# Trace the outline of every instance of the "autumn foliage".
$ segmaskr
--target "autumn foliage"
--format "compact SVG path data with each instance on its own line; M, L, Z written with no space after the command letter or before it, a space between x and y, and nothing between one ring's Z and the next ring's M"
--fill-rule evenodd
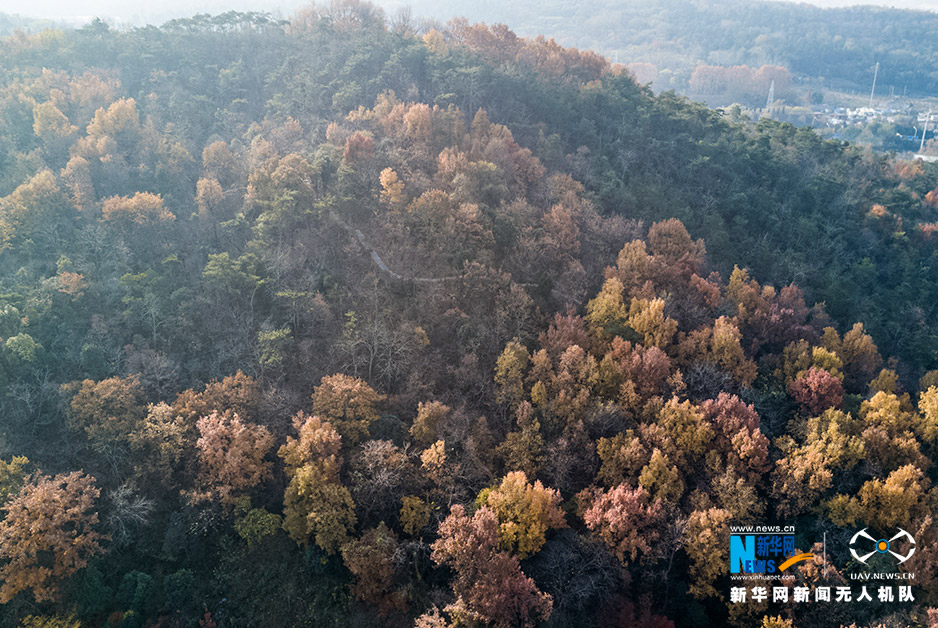
M198 488L192 498L198 500L214 499L227 504L233 504L235 499L256 486L270 474L270 463L263 460L273 444L273 439L266 428L241 421L237 414L228 417L216 413L200 418L197 425L200 436L196 444L200 469L197 481Z
M863 526L884 534L900 526L918 539L914 558L916 604L865 607L864 624L920 625L938 600L935 464L938 436L934 259L935 169L876 156L766 117L756 122L637 85L625 67L543 37L526 40L499 24L425 24L357 0L311 5L285 23L263 13L202 15L136 30L92 22L81 28L18 33L0 40L0 614L0 627L98 625L141 627L344 625L446 627L793 625L808 628L851 623L811 605L753 609L726 603L729 526L796 522L800 537L827 532L829 556L792 568L799 582L844 581L834 565L856 566L843 540ZM700 67L689 77L692 90L707 97L762 97L773 79L780 99L791 86L783 68ZM635 75L654 76L658 69L631 63Z
M348 533L356 522L353 499L348 489L342 485L339 474L343 463L340 453L342 438L332 425L315 416L308 416L300 413L294 417L293 424L298 436L289 438L277 453L284 461L290 481L284 495L284 528L297 543L306 544L312 540L329 554L336 552L347 539Z
M457 573L452 588L457 598L454 611L465 610L469 616L501 628L512 626L533 626L538 619L547 619L551 611L551 598L538 590L532 580L523 575L517 558L498 548L499 544L498 532L499 526L497 515L486 507L482 507L470 518L462 506L456 504L439 528L440 539L432 545L434 562L450 566Z
M0 572L3 582L0 586L0 603L7 603L22 591L29 590L37 602L53 599L63 581L85 566L90 558L103 552L104 536L95 529L99 521L95 502L100 493L91 477L78 472L53 476L33 475L23 486L18 493L2 506L4 516L0 523L0 549L2 553Z
M565 526L563 514L559 507L561 499L558 491L545 488L538 479L532 486L523 471L509 473L495 489L484 490L477 499L477 504L490 508L499 519L499 547L523 559L538 552L544 544L547 531Z
M623 563L636 560L640 554L646 554L653 551L653 547L659 539L660 527L664 520L664 514L661 503L650 499L647 491L643 488L631 489L626 485L622 484L597 496L584 515L585 524L600 537Z
M793 397L808 414L816 415L829 408L840 406L843 400L843 388L840 380L832 376L828 371L814 367L812 367L791 385L791 393Z

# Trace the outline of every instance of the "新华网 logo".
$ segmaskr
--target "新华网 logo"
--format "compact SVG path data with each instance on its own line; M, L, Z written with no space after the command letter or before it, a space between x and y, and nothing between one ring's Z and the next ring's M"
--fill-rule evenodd
M791 531L763 534L744 534L731 532L730 541L730 550L731 574L780 574L796 563L813 558L813 553L796 553L793 528Z

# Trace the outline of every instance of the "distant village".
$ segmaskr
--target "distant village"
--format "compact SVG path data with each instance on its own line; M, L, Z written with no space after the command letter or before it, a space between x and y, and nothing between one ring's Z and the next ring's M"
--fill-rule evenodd
M875 128L881 130L880 135L888 134L894 138L888 145L898 152L911 152L925 161L938 161L938 147L932 145L938 131L938 111L918 112L908 99L890 101L880 107L867 106L854 108L838 106L825 106L815 107L812 111L811 126L834 139L844 139L857 140L857 130Z

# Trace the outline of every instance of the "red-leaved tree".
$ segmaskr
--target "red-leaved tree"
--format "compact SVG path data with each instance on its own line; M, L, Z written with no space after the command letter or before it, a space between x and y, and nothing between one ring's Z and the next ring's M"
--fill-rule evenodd
M456 604L475 618L499 628L534 626L537 621L549 619L553 601L550 596L539 591L533 581L522 572L518 559L499 549L499 519L489 507L482 507L470 518L462 505L455 505L439 529L440 538L432 546L432 557L435 562L448 565L457 573L452 587L459 599Z

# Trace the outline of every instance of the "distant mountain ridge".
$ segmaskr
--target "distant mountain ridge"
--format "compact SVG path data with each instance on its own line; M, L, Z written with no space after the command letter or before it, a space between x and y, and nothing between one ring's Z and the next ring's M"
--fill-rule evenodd
M729 0L653 0L637 3L603 0L587 4L564 0L506 2L457 0L442 7L432 0L416 0L412 2L384 3L388 7L410 5L415 14L443 19L445 15L463 15L471 21L503 22L523 36L548 35L565 45L591 49L624 63L641 62L654 64L660 74L654 88L684 90L696 65L783 65L801 79L814 79L835 89L869 90L874 64L880 62L878 82L885 90L921 95L936 92L938 81L938 13L868 6L841 8L823 8L802 3Z
M47 28L55 25L53 21L49 20L26 17L19 15L0 12L0 36L5 36L10 34L19 29L32 32Z

